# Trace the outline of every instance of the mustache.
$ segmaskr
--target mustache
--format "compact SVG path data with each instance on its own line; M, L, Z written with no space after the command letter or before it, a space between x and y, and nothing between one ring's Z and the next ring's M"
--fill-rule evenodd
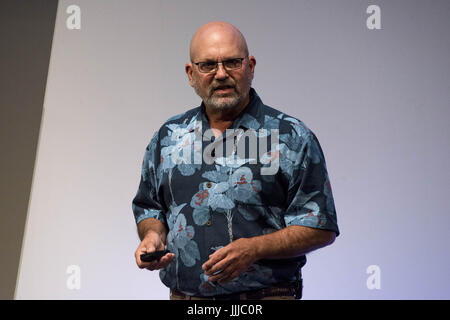
M226 82L228 83L213 84L211 88L211 92L212 91L219 89L230 88L235 88L235 84L230 82L231 83Z

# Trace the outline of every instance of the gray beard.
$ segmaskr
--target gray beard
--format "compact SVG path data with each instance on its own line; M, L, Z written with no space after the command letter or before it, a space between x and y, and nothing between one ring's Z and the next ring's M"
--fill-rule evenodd
M201 97L205 105L213 112L222 112L226 113L231 111L235 109L242 104L246 97L240 93L236 92L231 96L227 96L224 100L223 97L214 96L214 95L205 98L200 95L200 91L198 87L194 84L194 89L198 96ZM249 83L249 87L251 87L252 80L250 78Z
M212 111L221 112L225 112L230 111L236 108L244 101L244 97L243 96L236 93L232 96L225 97L225 99L222 97L212 96L205 99L204 100L205 105L207 105Z

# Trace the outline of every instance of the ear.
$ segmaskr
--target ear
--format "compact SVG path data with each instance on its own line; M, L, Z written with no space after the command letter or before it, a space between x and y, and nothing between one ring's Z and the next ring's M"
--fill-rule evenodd
M255 68L256 64L256 60L254 56L249 56L249 65L250 71L252 74L253 76Z
M193 68L191 63L186 63L185 67L185 71L188 77L191 88L193 85L193 79L192 75L193 71Z

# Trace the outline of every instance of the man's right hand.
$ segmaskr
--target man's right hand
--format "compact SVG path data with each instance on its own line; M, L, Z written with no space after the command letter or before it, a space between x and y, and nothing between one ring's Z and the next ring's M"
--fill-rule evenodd
M138 267L142 269L155 270L164 268L168 266L173 260L175 256L174 253L168 253L162 257L158 260L150 262L144 262L140 260L140 255L145 253L149 253L160 250L164 250L165 248L164 244L161 239L160 235L156 232L150 231L144 238L141 242L137 249L135 253L135 257Z

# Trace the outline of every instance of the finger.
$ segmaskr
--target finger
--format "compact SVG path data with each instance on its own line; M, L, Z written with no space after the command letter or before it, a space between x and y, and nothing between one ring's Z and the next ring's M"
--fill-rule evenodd
M155 270L157 270L159 265L159 262L155 260L156 261L146 262L146 266L145 268L152 271Z
M208 269L205 272L206 275L212 275L223 270L232 264L232 260L230 259L226 259L226 256L225 258L219 261L212 266Z
M143 262L141 261L139 265L138 263L139 268L144 269L152 268L153 266L153 262Z
M212 254L207 261L202 265L202 269L205 271L209 269L215 264L215 260L212 256Z
M158 260L150 262L149 264L151 264L146 268L151 271L161 269L167 267L173 260L175 256L173 253L168 253L162 257Z
M144 249L143 253L149 253L157 251L157 249L155 245L153 244L148 244L147 246L143 247L143 251Z
M139 250L137 250L135 254L136 264L137 262L138 267L142 269L148 267L149 263L145 262L144 262L140 259L140 255L144 253L146 253Z
M220 280L218 280L219 284L221 284L229 282L233 280L238 277L238 276L241 272L238 270L236 270L229 275L230 276L225 277Z
M147 240L145 240L141 242L138 248L138 252L139 251L143 253L151 252L156 250L156 243L152 242L154 241Z
M232 264L231 264L226 267L218 271L214 274L208 277L208 280L214 282L219 281L228 277L236 269L236 265Z
M175 254L171 253L169 253L164 256L158 261L158 267L159 269L167 267L174 259L175 258Z
M239 276L243 271L243 269L238 267L233 268L235 269L230 268L226 270L226 271L221 278L216 281L220 284L221 284L232 281L233 280Z
M219 261L223 259L226 255L227 251L222 250L225 248L222 248L217 251L209 256L209 260L205 262L202 266L202 269L206 271L207 270L209 269Z
M138 251L136 251L136 261L138 265L138 267L142 269L145 268L152 268L154 263L154 261L150 262L146 262L141 260L140 256L143 254L150 252L152 252L155 250L149 251L148 252L149 248L142 248Z
M173 260L174 256L174 254L172 253L168 253L162 257L158 260L156 261L159 268L160 265L164 266L171 262Z
M234 268L230 267L228 267L221 272L215 275L208 277L208 281L222 283L224 280L229 279L229 278L234 271Z
M147 264L146 262L141 261L140 256L142 254L144 254L150 252L155 251L155 246L151 243L145 243L147 244L141 243L140 245L135 252L135 258L137 263L139 267L143 266Z

